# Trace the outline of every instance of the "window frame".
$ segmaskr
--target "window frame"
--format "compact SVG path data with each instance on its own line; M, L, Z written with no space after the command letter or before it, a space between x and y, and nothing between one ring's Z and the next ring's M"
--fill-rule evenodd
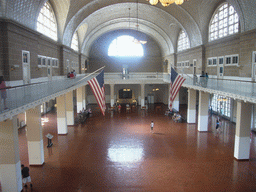
M218 65L224 65L225 61L225 56L222 56L218 57ZM220 59L223 59L223 63L220 63Z
M177 45L177 52L180 52L186 50L190 48L190 40L188 36L188 35L185 30L181 30L178 36ZM181 37L181 36L184 32L185 36L186 37Z
M226 55L224 61L225 66L239 66L239 54L235 54L231 55ZM234 57L237 57L237 61L235 64L234 61ZM227 61L227 58L230 58L230 62L228 65Z
M233 5L227 2L224 2L217 7L212 16L208 26L208 42L211 42L220 39L236 34L240 32L240 19L238 13L235 9ZM220 38L220 33L223 29L223 33L224 33L225 33L225 28L226 30L227 35L223 34ZM227 11L227 17L225 17L225 8ZM230 31L231 27L233 27L233 31L231 34ZM223 5L224 6L227 5L227 8L224 7L223 10L222 9ZM212 28L214 24L216 29L212 29ZM233 9L233 13L230 13L231 9ZM222 11L223 11L223 15L220 15L221 11ZM212 37L212 33L215 36L217 37ZM236 24L237 26L237 31L236 28ZM232 17L233 19L233 20L231 19Z
M55 11L53 7L49 1L46 1L41 8L38 14L36 21L36 30L47 37L48 37L54 40L54 41L58 41L58 24ZM44 10L45 6L47 10L47 4L50 7L49 12L53 14L53 18L49 18L47 15L43 14L42 15L48 19L47 21L50 21L47 25L43 23L48 23L45 21L47 20L39 21L39 18L41 14L43 8ZM51 30L52 27L47 27L52 25L51 21L52 23L53 22L55 28L56 26L56 34L54 30ZM49 30L45 31L44 31L40 29L40 26L43 26L44 30L47 29ZM54 37L50 35L53 31L54 33Z
M52 67L55 68L59 68L59 62L57 61L60 61L56 58L52 58Z
M189 60L188 60L186 61L185 62L185 67L188 68L190 67L189 62Z
M38 65L38 67L47 67L47 58L46 60L47 57L42 55L38 55L38 59L41 58L41 65ZM43 64L44 63L46 64Z
M78 52L79 50L79 40L78 33L76 30L72 37L71 44L71 46L70 46L73 50ZM74 44L73 41L75 34L77 38L76 41L77 39L77 44Z
M210 67L216 67L217 66L218 58L219 57L211 57L207 58L207 66ZM214 62L212 61L216 60L216 61L215 65ZM211 61L211 64L209 64L209 61Z
M193 59L193 67L196 67L197 61L197 59Z

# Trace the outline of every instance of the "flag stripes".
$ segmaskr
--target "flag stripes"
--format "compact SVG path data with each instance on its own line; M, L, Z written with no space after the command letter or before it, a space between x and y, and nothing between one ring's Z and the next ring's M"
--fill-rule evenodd
M172 67L171 69L171 76L170 91L170 102L169 109L172 109L172 104L179 91L181 86L186 79L182 77L179 75L178 74Z
M104 80L102 74L99 74L99 75L95 77L88 81L88 83L90 86L92 90L98 104L103 115L105 115L105 108L106 110L105 101L105 95ZM102 80L101 78L102 75ZM102 71L101 73L103 73ZM102 81L104 82L101 82Z

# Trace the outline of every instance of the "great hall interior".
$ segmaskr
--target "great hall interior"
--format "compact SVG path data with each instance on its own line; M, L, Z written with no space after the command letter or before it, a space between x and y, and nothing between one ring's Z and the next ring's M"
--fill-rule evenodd
M256 190L256 86L256 0L101 0L0 0L0 89L1 94L0 113L0 192L36 191L40 192L107 191L113 192L138 191L190 192L195 191L232 191L247 192ZM104 81L106 106L105 117L101 112L88 81L104 69ZM172 105L173 111L180 112L183 122L176 122L166 110L170 107L171 68L185 79ZM23 187L21 171L21 164L29 167L31 180L33 187ZM79 113L84 109L93 111L82 122ZM150 122L154 121L154 131L150 132ZM216 130L216 123L220 119L220 128ZM76 74L74 78L67 78L70 73Z

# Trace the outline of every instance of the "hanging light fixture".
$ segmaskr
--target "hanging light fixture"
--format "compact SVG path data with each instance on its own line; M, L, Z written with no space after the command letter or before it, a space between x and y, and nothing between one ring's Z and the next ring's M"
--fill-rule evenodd
M158 0L149 0L149 3L152 5L156 5L158 2Z
M183 4L184 0L175 0L175 2L178 6L179 5Z
M151 5L155 5L159 2L165 7L169 6L169 5L174 3L175 1L175 4L180 5L184 3L184 1L189 1L187 0L147 0Z
M175 2L175 0L159 0L164 7L165 5L165 7L170 5L171 4Z
M138 31L137 36L139 36L141 38L142 38L142 36L139 32L138 16L138 0L137 1L137 25L136 23L137 33ZM134 43L142 44L146 44L148 42L144 39L137 39L139 38L135 39L134 38Z

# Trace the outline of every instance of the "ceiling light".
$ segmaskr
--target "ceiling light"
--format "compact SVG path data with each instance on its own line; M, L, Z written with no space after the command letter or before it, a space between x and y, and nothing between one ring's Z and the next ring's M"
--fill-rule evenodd
M189 1L187 0L147 0L151 5L155 5L158 4L159 1L164 7L170 6L169 5L174 3L175 1L175 4L180 5L184 3L184 1Z

